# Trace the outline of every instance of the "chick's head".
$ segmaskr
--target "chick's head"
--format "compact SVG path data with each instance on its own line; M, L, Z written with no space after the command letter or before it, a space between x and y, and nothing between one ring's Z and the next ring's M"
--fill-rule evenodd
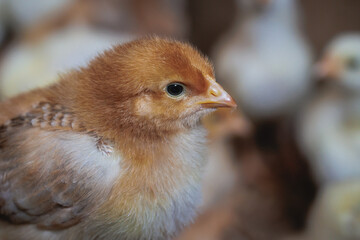
M174 132L197 125L201 117L219 107L237 107L231 96L215 81L213 68L209 61L190 45L180 42L153 37L137 40L116 47L106 52L91 62L88 68L84 69L77 88L79 92L75 101L81 109L77 112L84 113L83 118L92 129L102 125L104 129L127 129L139 134L148 133Z
M337 80L340 85L348 89L360 92L360 34L347 34L339 37L332 41L326 49L325 53L323 58L318 65L318 71L322 77L325 77Z

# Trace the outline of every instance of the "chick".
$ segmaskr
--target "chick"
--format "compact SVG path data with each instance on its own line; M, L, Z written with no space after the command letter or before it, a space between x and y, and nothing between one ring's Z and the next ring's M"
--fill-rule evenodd
M360 151L360 85L359 81L360 77L360 35L356 34L347 34L336 39L326 48L323 60L317 66L318 73L324 78L333 79L333 86L330 85L317 95L309 102L300 115L298 136L303 150L311 160L310 163L319 183L322 184L360 177L360 163L359 159Z
M11 46L6 52L0 65L0 93L4 99L14 96L20 93L28 91L38 87L43 87L57 81L59 72L65 72L73 68L84 66L93 57L113 44L117 44L125 42L135 37L124 33L120 34L109 31L101 30L81 24L77 24L49 33L43 37L33 41L22 41Z
M1 183L0 188L0 212L2 216L0 231L0 239L170 239L192 220L200 200L201 173L204 163L206 133L200 123L200 118L220 107L236 107L235 101L215 82L213 69L209 61L189 45L175 41L155 37L141 39L117 46L94 59L88 66L64 75L59 82L46 88L35 90L1 103L0 164Z
M305 232L302 234L285 238L287 240L329 240L327 239L336 240L356 240L360 239L360 180L350 180L336 183L326 186L319 194L318 198L313 206L313 210L309 217L308 226Z
M5 99L38 87L43 87L57 81L59 72L67 72L72 68L80 67L86 65L93 57L113 44L119 44L134 38L129 34L115 32L95 27L90 24L90 10L88 9L91 5L79 0L73 1L48 1L50 2L41 7L43 0L33 1L31 6L24 5L22 0L17 0L10 3L4 2L14 11L15 19L23 11L33 12L23 16L25 19L31 17L34 12L38 19L37 21L28 20L30 26L22 28L18 26L11 26L21 33L14 35L15 39L5 50L0 63L0 95ZM53 14L54 8L57 8L57 14ZM63 8L57 5L64 4ZM43 14L37 13L41 10Z
M294 107L304 98L310 88L309 73L311 61L311 53L299 29L297 6L294 0L247 1L246 1L237 1L241 3L240 7L248 9L251 14L246 14L245 18L239 18L234 27L216 47L214 54L215 65L218 69L217 73L220 80L231 89L233 95L241 105L244 111L253 118L261 120L275 118L293 111Z
M333 184L325 188L320 195L314 209L317 209L312 214L310 222L311 230L313 235L311 239L316 239L323 240L327 239L342 240L351 240L360 239L360 193L359 189L360 185L360 180L352 180L350 181L346 181L339 183Z
M7 23L11 25L16 32L19 32L31 27L50 17L55 15L67 9L71 4L74 0L51 0L47 1L41 0L35 0L30 2L25 0L0 0L4 13L4 17ZM31 9L31 11L28 10Z
M294 239L315 239L354 240L360 238L360 216L359 212L360 202L359 186L360 182L360 164L359 160L360 152L360 86L359 82L360 76L360 34L345 34L333 40L325 50L324 57L317 66L317 70L321 77L333 80L333 86L328 86L310 101L302 112L299 121L299 139L303 150L310 160L309 162L321 188L321 192L313 208L309 220L308 227L304 235L300 236Z

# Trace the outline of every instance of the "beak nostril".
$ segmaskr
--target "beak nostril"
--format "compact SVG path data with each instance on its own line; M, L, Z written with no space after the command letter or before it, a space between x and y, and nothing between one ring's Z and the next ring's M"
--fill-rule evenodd
M204 108L214 108L225 107L236 108L236 104L229 94L219 86L215 84L208 89L208 90L206 99L198 103Z
M213 96L217 97L221 95L219 90L212 88L210 90L210 94Z
M219 85L215 82L213 82L206 92L206 96L204 100L198 103L204 108L218 108L223 107L236 108L236 104L229 94Z

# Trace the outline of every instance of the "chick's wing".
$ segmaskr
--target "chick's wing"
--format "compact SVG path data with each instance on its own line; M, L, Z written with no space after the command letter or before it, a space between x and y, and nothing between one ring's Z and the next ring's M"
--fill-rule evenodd
M119 169L117 159L111 157L109 153L100 151L109 147L99 148L99 139L87 132L82 127L65 108L57 105L45 104L40 104L29 112L13 119L0 127L0 216L13 223L32 223L44 228L55 229L64 228L74 225L84 218L107 198Z

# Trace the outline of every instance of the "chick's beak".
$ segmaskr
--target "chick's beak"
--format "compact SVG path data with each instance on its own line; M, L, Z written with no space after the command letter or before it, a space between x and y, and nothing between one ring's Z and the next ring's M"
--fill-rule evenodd
M206 99L205 99L199 103L202 107L207 108L221 108L219 107L235 108L238 106L237 105L233 99L218 83L214 82L213 81L208 89L206 96Z
M341 65L340 60L336 58L331 56L325 56L323 60L316 64L316 75L321 78L336 78L338 75L341 69L340 70Z

